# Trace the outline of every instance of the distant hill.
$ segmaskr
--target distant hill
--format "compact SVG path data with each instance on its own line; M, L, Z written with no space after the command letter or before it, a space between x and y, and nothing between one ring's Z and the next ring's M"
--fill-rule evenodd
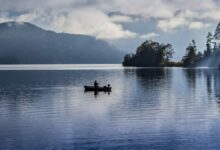
M87 63L121 63L123 55L118 49L104 41L95 39L94 37L84 35L80 35L60 33L49 31L44 30L32 24L23 22L22 23L16 22L8 22L0 24L0 64L18 64L16 63L25 64L58 64Z

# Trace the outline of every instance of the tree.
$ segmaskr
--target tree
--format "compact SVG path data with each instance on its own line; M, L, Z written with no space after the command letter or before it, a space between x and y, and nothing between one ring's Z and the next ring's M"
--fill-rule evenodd
M203 56L202 52L198 52L196 58L196 64L197 64L201 62L203 58Z
M157 67L166 65L170 60L171 59L174 52L174 51L171 44L161 44L157 42L149 40L147 40L138 47L135 54L131 55L129 54L125 55L123 63L124 66L129 66L148 67Z
M196 44L195 40L192 40L192 41L186 49L186 55L184 56L182 62L183 60L183 65L186 67L194 67L196 65L197 59L197 53L196 53L197 51Z
M133 61L132 58L132 54L126 54L124 57L123 65L126 65L126 63L129 67L131 65Z
M165 64L171 61L170 60L172 57L173 59L174 50L175 49L173 49L171 44L166 44L168 45L164 45L163 49L162 47L164 54L165 60Z
M211 47L212 43L213 37L212 33L208 32L208 34L206 38L207 38L206 43L206 50L204 52L204 57L210 57L211 56L213 51L212 50L212 45Z

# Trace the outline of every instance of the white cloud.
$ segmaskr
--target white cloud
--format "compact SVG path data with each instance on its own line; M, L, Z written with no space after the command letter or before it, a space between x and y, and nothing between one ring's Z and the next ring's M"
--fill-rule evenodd
M205 19L205 18L212 19L218 21L220 21L220 12L219 8L217 9L213 9L209 11L203 12L200 14L200 18Z
M57 11L61 10L81 8L86 7L90 7L105 12L116 11L121 12L125 14L130 14L139 15L147 17L164 18L169 18L173 17L176 11L181 10L188 10L192 12L209 12L212 10L218 10L219 6L219 2L216 0L152 0L108 0L110 1L102 0L46 0L9 0L0 0L0 10L2 11L23 12L35 10L53 10Z
M130 38L134 38L136 35L136 33L123 29L122 25L115 23L111 21L111 18L102 12L98 10L92 9L79 9L66 14L61 14L55 17L52 22L51 27L60 32L65 32L78 34L82 34L91 35L96 37L100 39L113 39Z
M111 18L103 12L96 9L86 8L82 9L76 9L72 11L54 12L49 12L35 11L19 15L14 18L10 18L9 16L0 17L0 22L9 21L13 20L21 22L21 21L26 22L30 22L40 26L41 27L51 30L54 30L58 32L62 32L76 34L82 34L94 36L99 39L122 39L133 38L137 36L137 33L127 30L124 29L121 24L112 21L112 18Z
M183 27L191 29L197 29L195 30L207 28L211 26L211 24L210 23L206 23L199 21L193 21L193 19L186 18L182 17L173 17L175 18L167 19L159 20L157 26L161 31L166 32L173 32L177 30L179 28L183 28Z
M5 22L11 21L12 20L8 17L8 13L0 13L0 23Z
M206 23L206 24L202 22L197 22L199 21L195 22L191 22L189 25L189 28L192 29L201 29L206 28L210 26L210 24Z
M49 29L51 28L57 31L81 34L87 34L95 36L98 38L107 39L133 38L137 36L137 34L131 31L124 29L121 23L133 23L135 20L131 17L129 15L135 15L147 18L155 18L158 22L157 27L164 32L171 32L183 27L187 27L190 29L195 29L208 27L208 23L199 24L198 22L203 22L208 19L213 21L220 20L219 2L216 0L148 0L111 0L107 1L101 0L36 0L0 0L0 12L6 12L11 13L15 16L7 15L10 17L0 16L0 22L11 20L24 21L28 21ZM113 11L128 15L111 16L105 15Z
M188 24L188 21L184 18L173 18L169 19L164 19L159 21L157 27L161 30L165 32L170 32L179 27L182 27Z
M215 8L217 4L216 5L217 1L215 0L168 0L166 1L172 5L172 7L175 7L179 9L187 9L185 8L192 10L207 10Z
M144 34L139 37L142 39L152 39L156 37L161 36L157 33L153 32L145 34Z
M120 23L130 23L135 21L136 20L128 16L118 15L112 15L114 16L110 16L110 20L113 22Z

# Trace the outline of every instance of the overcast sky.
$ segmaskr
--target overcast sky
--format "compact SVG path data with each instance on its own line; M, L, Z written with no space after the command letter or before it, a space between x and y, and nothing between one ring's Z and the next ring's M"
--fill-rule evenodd
M53 30L57 32L64 32L69 33L91 35L97 37L95 38L106 40L120 49L126 51L134 51L139 44L147 39L153 39L164 43L168 42L172 44L176 52L175 59L180 59L185 52L185 48L192 39L196 40L199 50L203 50L205 47L205 38L208 31L214 32L216 26L220 20L220 2L217 0L0 0L0 22L11 21L23 21L32 23L46 29Z

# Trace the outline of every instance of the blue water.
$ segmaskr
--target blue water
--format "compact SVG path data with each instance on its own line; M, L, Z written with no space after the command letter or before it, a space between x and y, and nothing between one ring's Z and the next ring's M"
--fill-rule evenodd
M191 149L220 149L220 70L216 68L203 68L193 69L171 68L158 69L154 68L124 68L119 65L31 65L9 66L0 66L0 149L30 150L93 149L155 149L174 150L178 149L182 150ZM93 80L98 80L102 85L110 83L114 90L110 93L102 93L84 92L83 85L92 84Z

